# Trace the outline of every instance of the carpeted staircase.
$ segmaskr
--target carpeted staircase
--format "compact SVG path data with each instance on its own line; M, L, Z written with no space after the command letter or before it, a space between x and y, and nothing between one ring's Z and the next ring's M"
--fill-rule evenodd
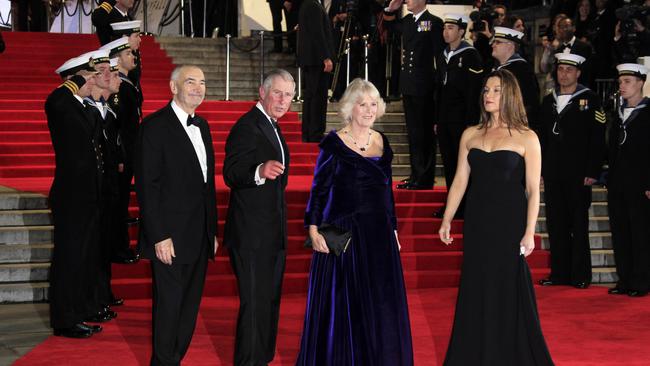
M49 259L52 247L52 228L45 196L50 187L54 166L54 158L43 110L44 99L60 82L53 70L68 58L97 47L95 36L75 35L15 33L3 33L8 48L0 57L0 69L5 77L0 92L0 185L17 189L0 191L0 302L42 301L47 299ZM443 188L428 191L395 191L405 278L409 289L456 286L458 280L462 253L462 221L454 221L455 245L448 247L442 244L436 236L440 220L431 217L431 213L442 206L447 192ZM306 290L311 251L301 248L305 237L302 221L318 149L316 145L300 142L300 125L298 112L290 112L280 121L292 155L292 173L287 190L289 209L289 245L284 290L288 293L302 293ZM176 54L189 49L218 41L182 39L160 39L163 48L169 52L168 57L154 39L146 37L142 44L143 66L144 115L148 114L163 106L169 99L168 78L173 66L171 59L187 62L192 59L219 83L219 65L198 62L219 60L204 52L190 53L186 61ZM253 106L254 102L222 102L213 100L204 102L198 112L210 122L216 152L219 225L221 234L229 192L220 176L225 138L235 120ZM115 265L113 286L116 295L128 298L149 298L151 293L148 261L132 265ZM400 102L389 106L389 113L384 121L377 124L377 128L386 131L396 151L395 174L401 177L409 173L404 169L408 160ZM209 296L232 295L237 291L225 250L220 249L216 264L210 264L205 292ZM239 70L232 79L249 80L232 96L240 95L252 100L256 92L258 75L250 75L251 64ZM539 249L528 260L536 279L548 274L548 252ZM285 66L287 56L274 56L267 63L268 68ZM214 94L209 86L209 97L219 99L218 88ZM131 214L138 215L134 196ZM328 116L328 120L335 122L333 111ZM208 86L213 79L208 76Z

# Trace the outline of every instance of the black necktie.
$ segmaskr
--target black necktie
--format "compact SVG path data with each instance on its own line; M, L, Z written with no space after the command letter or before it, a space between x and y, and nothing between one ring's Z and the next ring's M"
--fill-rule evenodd
M198 118L196 118L190 115L188 115L186 124L187 124L188 127L192 125L195 125L196 127L200 127L199 126Z
M280 129L279 125L276 120L271 118L270 120L274 128L275 129L279 131L280 131Z

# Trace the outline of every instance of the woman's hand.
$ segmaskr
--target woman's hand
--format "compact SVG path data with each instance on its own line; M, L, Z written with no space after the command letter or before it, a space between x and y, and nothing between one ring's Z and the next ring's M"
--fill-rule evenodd
M312 246L313 250L318 252L325 253L329 253L329 249L327 246L325 238L317 231L317 227L314 225L310 225L309 234L312 242Z
M401 251L401 246L398 236L397 230L394 230L394 233L397 245L398 245L398 251Z
M533 251L535 246L534 241L534 234L525 234L523 238L521 239L520 246L523 248L525 257L529 256Z
M439 235L441 240L444 244L448 245L452 244L453 240L453 239L450 234L450 228L451 226L449 222L443 221L440 227L439 231Z

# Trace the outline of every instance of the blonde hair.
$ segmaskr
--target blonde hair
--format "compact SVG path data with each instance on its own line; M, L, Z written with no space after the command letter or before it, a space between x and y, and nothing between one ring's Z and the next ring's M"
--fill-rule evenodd
M385 114L386 105L384 101L381 97L376 87L370 82L360 78L356 78L349 84L340 100L340 104L339 115L342 119L343 124L347 124L351 122L352 112L354 105L358 103L364 96L368 96L377 102L377 106L376 121Z
M499 102L499 116L508 129L514 129L519 131L528 129L528 122L523 100L518 82L515 76L508 70L501 69L490 73L485 77L482 90L485 89L487 82L490 78L496 78L500 80L501 94ZM484 101L484 96L485 92L483 91L480 97L480 106L481 112L479 124L479 129L487 128L490 124L491 114L485 110Z

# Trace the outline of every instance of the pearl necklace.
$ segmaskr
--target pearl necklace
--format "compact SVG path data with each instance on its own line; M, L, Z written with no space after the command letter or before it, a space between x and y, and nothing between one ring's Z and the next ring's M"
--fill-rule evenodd
M367 143L363 146L359 146L355 140L352 136L353 135L346 130L344 130L344 132L349 138L352 142L360 151L365 152L366 150L369 146L371 142L371 138L372 132L369 131L368 134L368 139Z

